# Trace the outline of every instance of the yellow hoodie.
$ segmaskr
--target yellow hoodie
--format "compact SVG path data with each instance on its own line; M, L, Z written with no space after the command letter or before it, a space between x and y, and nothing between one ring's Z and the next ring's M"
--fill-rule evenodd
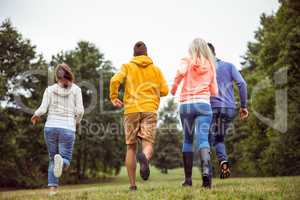
M150 57L142 55L143 56L136 56L127 64L122 65L120 71L115 74L111 79L110 84L110 96L111 100L115 100L118 96L118 92L120 84L125 83L125 92L123 100L125 109L124 114L139 112L151 112L156 113L158 109L161 96L166 96L168 93L168 87L166 82L159 68L153 64L153 62Z

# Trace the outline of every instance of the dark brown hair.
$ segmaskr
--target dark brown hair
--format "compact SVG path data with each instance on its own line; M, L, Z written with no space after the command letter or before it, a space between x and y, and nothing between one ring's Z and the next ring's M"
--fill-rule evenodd
M212 43L207 43L208 46L212 52L214 56L216 56L215 49Z
M56 81L64 79L69 80L69 81L74 82L74 74L73 74L71 69L67 64L63 63L62 64L58 64L55 69L55 79Z
M141 41L137 42L134 46L134 56L147 55L147 48L144 42Z

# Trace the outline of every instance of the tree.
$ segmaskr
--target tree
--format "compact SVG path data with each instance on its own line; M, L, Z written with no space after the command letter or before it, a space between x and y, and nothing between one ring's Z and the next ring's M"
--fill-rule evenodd
M159 113L159 127L157 133L157 137L155 146L154 151L154 166L160 169L162 173L168 173L168 169L176 168L182 166L181 143L181 134L178 128L177 109L177 105L174 100L174 98L168 100L166 104Z
M229 155L233 163L234 172L240 175L250 175L254 176L259 175L267 176L274 175L300 175L300 152L299 148L300 144L299 126L300 118L299 112L300 108L299 100L300 88L299 82L300 78L300 70L299 66L300 60L300 22L300 5L299 1L293 0L282 0L279 10L273 15L268 16L264 14L261 17L261 26L255 33L256 42L248 42L248 49L244 57L245 62L243 63L246 67L242 72L247 80L250 98L254 87L260 81L265 80L269 82L270 86L260 92L253 98L249 106L265 116L273 119L275 111L275 91L279 89L286 89L288 100L288 128L286 133L280 132L263 123L252 113L246 123L241 123L236 119L236 134L229 136L228 141L229 145ZM287 68L288 72L288 82L277 85L273 77L276 72L283 68Z
M46 184L47 179L48 157L47 148L44 141L43 132L43 122L35 126L30 124L30 119L33 109L37 108L41 102L43 92L48 85L53 83L53 67L49 68L42 56L37 54L35 48L29 40L23 38L21 34L14 28L9 20L5 20L0 27L0 103L1 101L0 111L0 187L38 187ZM71 66L75 73L77 83L81 86L83 93L83 98L86 111L81 127L76 135L76 143L74 151L74 162L71 166L71 176L63 176L61 181L72 183L77 182L83 178L98 177L101 173L108 174L118 174L123 163L124 151L124 143L120 133L120 114L105 113L100 108L108 110L112 110L112 106L109 100L108 95L109 82L114 70L110 61L104 59L104 55L91 43L82 41L78 43L78 47L73 50L66 52L62 52L53 57L51 64L54 66L58 63L65 62ZM103 94L99 100L100 93ZM99 105L101 100L102 106Z
M34 128L30 124L30 113L28 108L32 108L37 106L41 97L41 90L46 86L47 80L47 76L39 75L34 75L27 72L34 70L40 70L47 73L47 67L41 55L37 55L35 48L28 40L23 38L21 34L14 28L9 20L5 20L0 27L0 93L1 93L0 100L1 104L0 109L0 176L0 186L31 187L42 185L47 173L47 155L46 148L43 142L42 125Z

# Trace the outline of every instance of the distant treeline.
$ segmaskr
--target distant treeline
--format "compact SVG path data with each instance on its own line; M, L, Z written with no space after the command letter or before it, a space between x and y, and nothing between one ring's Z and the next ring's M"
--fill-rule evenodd
M51 68L58 63L64 62L70 65L75 73L76 81L81 87L86 111L81 127L77 133L73 158L70 172L62 178L62 182L77 183L86 179L97 178L109 175L118 174L123 164L125 149L121 115L113 109L108 97L109 81L115 70L110 61L106 60L104 56L94 44L86 41L80 41L74 49L53 55L50 63L46 62L42 55L37 54L35 46L21 35L8 19L1 22L0 31L0 99L1 103L0 110L0 187L38 187L46 184L48 160L47 150L44 140L42 123L34 127L30 124L31 110L38 107L42 98L43 92L49 83L54 83ZM245 66L242 72L248 84L250 116L246 123L235 120L235 131L227 137L229 157L233 167L233 174L237 176L267 176L300 175L300 66L300 3L296 0L281 0L281 6L275 14L268 16L264 14L261 17L261 25L255 33L255 41L248 43L247 52L243 57ZM165 173L169 169L181 166L181 155L180 151L182 138L180 130L171 125L177 123L176 108L174 101L170 100L160 112L160 128L158 133L153 164ZM287 107L287 125L274 125L280 116L285 116L285 104ZM273 120L262 120L256 113ZM287 99L286 105L284 99L285 95ZM279 73L279 78L274 75Z

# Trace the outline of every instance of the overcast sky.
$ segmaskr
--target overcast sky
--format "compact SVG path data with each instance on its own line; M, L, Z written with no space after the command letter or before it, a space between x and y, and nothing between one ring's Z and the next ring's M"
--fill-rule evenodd
M253 40L254 32L259 27L259 17L263 12L270 14L278 9L278 0L228 0L224 1L210 0L121 0L87 0L83 1L65 0L25 0L0 0L0 20L9 18L25 38L30 39L40 53L49 61L52 55L62 50L69 50L74 48L79 40L87 40L94 43L117 68L131 59L133 53L132 49L135 42L141 40L147 44L149 55L162 70L169 84L173 78L180 58L185 56L190 42L196 37L200 37L214 44L216 48L217 56L222 59L233 63L240 69L241 55L245 54L247 42Z

